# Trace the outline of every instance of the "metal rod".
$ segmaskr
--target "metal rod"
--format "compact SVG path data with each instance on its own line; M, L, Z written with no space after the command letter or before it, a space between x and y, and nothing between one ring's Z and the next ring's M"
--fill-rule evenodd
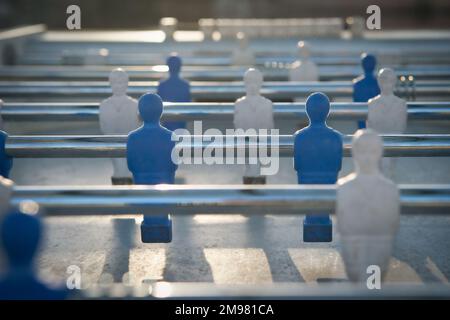
M45 32L48 28L43 24L34 24L36 25L31 25L18 27L6 30L0 32L0 42L6 41L10 41L19 39L24 38L34 37Z
M90 61L84 58L86 55L84 51L76 57L77 62L72 64L80 64L92 66L100 64L108 66L137 66L144 65L149 66L165 64L167 53L156 56L152 56L147 52L144 54L135 53L131 54L112 54L94 64L95 58ZM384 59L390 64L394 63L393 68L399 63L398 67L405 66L411 67L418 64L427 65L433 65L446 64L450 63L450 58L443 53L430 55L428 51L422 55L410 56L387 55ZM20 65L34 65L51 66L70 65L71 61L65 61L64 57L60 54L32 52L28 51L18 59ZM229 55L221 56L214 56L208 55L200 56L201 52L196 56L187 56L183 52L183 62L185 66L191 66L214 67L221 66L232 67L233 63ZM339 56L335 57L317 56L310 58L320 66L334 66L338 65L359 66L361 62L359 56L361 51L351 56ZM259 67L279 66L279 64L290 64L296 60L296 53L292 52L290 55L274 56L268 55L260 56L256 55L255 64ZM384 54L377 54L377 56L383 58Z
M211 41L202 41L203 34L198 32L199 41L177 41L163 42L164 35L159 31L153 31L156 36L144 35L138 32L87 32L83 35L77 35L64 32L47 32L39 41L28 43L26 52L19 58L19 64L38 65L58 65L67 62L64 56L72 57L84 64L127 65L147 65L164 64L168 52L177 52L181 54L185 65L220 66L231 66L230 52L237 46L237 42L233 40ZM361 52L369 52L378 56L380 63L393 62L403 65L430 64L446 63L450 62L448 55L449 48L446 34L442 34L438 39L428 39L419 36L414 39L402 39L398 37L384 40L380 39L308 39L312 46L312 59L320 65L359 65ZM252 39L250 45L256 56L256 65L264 65L274 63L291 63L297 55L296 44L299 39ZM95 59L86 58L89 50L98 52L104 49L108 50L108 56L96 60L95 53L90 55ZM181 35L183 31L175 32Z
M94 135L90 136L11 136L7 138L5 145L6 152L9 156L17 158L100 158L125 157L127 136ZM268 136L248 136L229 135L225 136L213 136L179 135L174 153L187 156L185 152L190 151L190 157L194 158L198 154L202 155L205 150L221 150L223 155L231 155L235 157L243 151L248 155L252 151L258 152L262 148L266 148L269 156L276 156L277 151L281 157L293 157L293 135ZM384 156L389 157L450 157L450 134L421 134L417 135L409 134L407 135L384 135ZM351 135L344 135L344 156L351 156Z
M161 281L152 284L130 285L115 283L108 286L104 284L96 285L76 292L75 298L88 299L112 299L167 300L175 299L192 300L214 300L218 299L241 300L328 300L337 299L341 300L352 299L368 299L372 300L383 299L437 299L450 298L450 289L448 285L436 283L425 284L384 284L380 290L369 290L366 286L349 283L332 283L318 286L302 283L275 283L254 285L242 284L227 285L202 282L169 282ZM265 313L267 307L262 307Z
M70 79L93 80L102 80L107 79L112 68L103 66L82 67L78 66L10 66L0 68L0 77L14 80L27 79L66 80ZM191 80L206 81L242 80L244 74L247 68L243 67L205 67L183 66L182 76ZM400 66L391 66L396 72L398 76L412 76L417 79L448 79L450 76L450 67L446 65L440 66L412 66L407 68ZM319 74L321 80L347 80L355 78L361 74L361 66L319 66ZM138 80L158 80L167 76L166 66L162 65L158 65L150 67L146 66L125 68L131 79ZM277 64L274 68L264 68L260 69L263 73L266 81L271 80L288 80L288 70L287 66Z
M0 110L3 120L10 121L88 121L98 121L99 107L99 103L64 103L42 102L5 102ZM164 107L163 120L181 120L185 121L204 120L232 120L234 112L234 103L165 103ZM408 120L450 120L450 102L408 102ZM332 120L362 120L367 118L367 103L339 102L332 102L331 105L329 118ZM273 110L275 118L280 119L293 119L306 120L305 102L296 102L294 103L273 103Z
M71 97L92 96L107 96L111 94L111 88L107 82L44 82L0 81L0 96L4 97L43 96L48 97L67 96ZM329 95L333 98L338 97L349 97L352 93L352 86L351 82L339 81L334 82L307 82L303 83L289 82L266 82L261 90L261 94L270 98L285 99L291 99L300 96L306 96L314 92L320 91ZM216 99L233 100L239 98L245 94L244 86L242 82L233 82L229 83L219 82L191 82L191 91L194 98L199 99ZM411 96L411 90L414 91L414 96L420 98L425 98L429 97L433 98L450 96L450 83L446 81L437 81L423 82L415 81L413 87L408 88L407 92L401 88L397 89L399 95L407 94ZM149 92L156 92L157 82L146 82L131 82L128 90L129 94L137 96Z
M193 54L203 52L211 54L224 53L230 53L237 45L236 39L224 39L220 41L204 41L202 32L189 31L191 41L186 41L188 34L182 30L176 32L175 41L164 41L164 33L158 30L146 31L147 32L135 31L108 32L103 31L85 32L81 35L68 32L48 32L38 41L31 43L28 47L31 52L49 53L53 51L70 50L80 52L88 48L105 48L111 51L140 53L138 52L164 53L176 51L185 54ZM329 56L335 56L339 54L353 54L358 55L365 50L369 52L399 56L418 55L425 52L432 53L438 52L445 54L448 49L448 32L441 32L438 38L427 37L416 32L415 37L409 36L408 40L401 36L396 38L391 35L384 38L381 34L375 39L362 38L358 39L326 38L322 39L318 38L308 39L312 47L313 56L317 54ZM283 39L250 39L250 46L256 53L295 53L298 37ZM176 40L184 37L183 41ZM197 36L191 37L195 32Z
M205 214L228 213L263 214L298 214L328 211L333 214L335 205L336 185L291 185L257 186L229 185L224 186L210 185L197 186L175 185L158 185L156 186L134 186L50 187L43 186L33 187L14 187L12 201L12 205L18 205L21 201L30 200L35 201L43 207L46 215L132 214L136 213L157 214L163 212L168 212L176 214ZM417 186L406 185L400 186L402 214L450 214L450 185L423 185Z
M64 56L67 51L70 57L74 57L84 63L98 65L99 59L85 59L89 51L93 52L107 49L109 54L99 63L116 65L163 64L168 52L178 52L182 55L185 65L230 65L230 53L238 45L234 39L223 39L219 41L203 40L203 33L199 31L187 32L181 30L176 32L174 41L164 41L164 33L158 30L153 31L85 32L78 34L67 32L48 32L42 36L40 40L28 43L26 52L19 60L19 64L48 64L57 65L65 62ZM374 36L372 33L370 38L355 39L331 38L322 39L318 38L308 39L312 46L312 57L320 64L348 64L359 65L359 55L364 51L376 54L384 64L388 61L401 64L440 63L448 63L448 32L433 33L431 37L429 32L397 32L393 34L384 31ZM297 53L296 44L299 39L295 37L286 39L252 39L249 44L257 56L256 63L262 65L273 62L292 62ZM216 57L221 54L225 56Z

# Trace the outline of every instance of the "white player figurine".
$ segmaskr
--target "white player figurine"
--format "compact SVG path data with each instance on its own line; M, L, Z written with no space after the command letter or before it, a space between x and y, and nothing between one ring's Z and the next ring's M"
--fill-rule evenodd
M376 131L380 134L403 134L406 130L408 113L406 101L394 95L394 90L396 83L396 76L393 70L388 68L384 68L379 71L378 78L378 82L380 89L380 94L368 101L368 112L367 127ZM382 161L383 172L390 178L394 177L396 165L396 158L384 158Z
M291 68L289 72L289 80L298 82L313 81L319 81L319 71L317 66L314 62L310 60L310 47L308 43L303 41L299 41L297 46L298 50L298 60L293 63Z
M378 82L380 89L380 94L368 101L368 114L367 127L372 129L381 134L402 134L406 132L407 118L408 114L406 101L394 95L394 90L396 83L396 76L393 70L388 68L384 68L379 71L378 78Z
M177 19L173 17L164 17L160 19L159 24L160 30L164 32L165 36L165 40L168 41L173 40L173 38L178 26L178 19Z
M128 75L123 69L119 68L113 70L109 77L110 84L112 89L113 95L100 103L99 114L100 126L102 133L108 135L127 135L130 131L134 130L141 125L141 121L139 117L138 108L138 104L136 100L126 95L128 84ZM132 177L130 172L129 172L126 159L114 158L112 160L114 172L111 179L113 184L132 184Z
M355 167L355 172L339 180L337 192L337 227L341 238L343 258L348 277L351 281L366 282L368 275L367 271L369 266L375 266L380 268L380 275L382 280L388 268L394 240L398 229L400 216L400 197L398 187L380 172L380 161L383 151L382 139L373 130L359 130L355 133L352 144L352 154Z
M250 48L247 37L246 36L243 32L239 32L236 37L238 41L238 47L237 47L233 50L232 57L232 63L233 65L242 66L253 66L255 63L255 58L253 50Z
M255 129L257 134L259 129L265 129L269 130L274 128L274 121L273 116L272 101L260 95L260 90L263 83L263 77L261 71L251 68L246 71L244 76L244 80L246 91L246 95L240 98L235 102L234 119L234 123L235 129L241 129L246 130L251 129ZM244 176L243 178L244 184L265 184L265 176L261 176L259 159L257 159L258 164L246 164Z

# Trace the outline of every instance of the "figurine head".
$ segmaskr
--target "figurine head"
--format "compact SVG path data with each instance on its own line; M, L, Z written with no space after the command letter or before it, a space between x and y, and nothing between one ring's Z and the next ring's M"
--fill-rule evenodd
M19 206L19 208L12 209L5 217L1 226L1 238L4 250L9 261L10 266L13 271L16 267L31 268L33 264L33 260L39 247L42 231L42 225L40 219L36 216L39 212L39 207L34 201L24 201Z
M374 72L376 65L377 62L375 56L371 54L363 53L361 56L361 63L365 74L370 74Z
M121 68L116 68L118 69L115 69L111 72L109 77L110 85L112 89L113 95L125 95L127 91L129 78L127 73L126 72L126 71Z
M163 109L163 102L159 95L150 93L148 93L141 96L138 103L139 112L141 117L145 124L159 124Z
M321 92L317 92L312 94L307 98L306 103L306 111L311 124L325 124L330 108L330 102L327 96Z
M298 56L302 59L306 59L310 57L311 49L309 43L308 43L304 41L299 41L297 45L298 52Z
M171 54L167 59L166 63L169 69L169 72L171 76L176 76L180 73L182 65L182 61L180 57L176 54Z
M252 96L259 95L261 87L263 83L263 78L262 73L258 70L253 68L249 68L244 75L244 82L246 90L246 95L248 96Z
M236 34L236 38L239 44L239 46L241 49L249 47L248 46L248 39L245 33L243 32L239 32Z
M364 130L358 130L354 135L352 142L352 155L354 163L357 173L370 174L374 173L379 172L379 168L381 159L383 152L383 142L380 136L374 131L370 129Z
M380 89L381 93L384 95L391 95L393 94L397 79L395 74L393 70L389 68L384 68L379 71L378 76L378 82Z

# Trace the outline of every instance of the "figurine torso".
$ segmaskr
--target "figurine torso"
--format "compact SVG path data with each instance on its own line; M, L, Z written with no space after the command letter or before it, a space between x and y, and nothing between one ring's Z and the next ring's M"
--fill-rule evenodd
M381 134L399 134L404 133L406 129L408 112L406 102L402 99L399 98L394 95L380 95L370 100L368 104L368 127L376 131Z
M317 65L312 61L308 60L304 60L302 61L298 61L293 64L292 68L289 73L290 82L291 81L300 81L298 82L307 81L319 81L319 74Z
M257 130L260 129L273 129L274 125L272 105L271 101L261 96L245 96L245 97L238 99L235 104L234 117L234 127L246 130L252 128Z
M177 167L172 160L172 153L175 143L171 138L172 132L161 126L147 127L145 125L129 134L127 145L127 154L128 166L133 175L135 184L145 184L174 183L174 178Z
M137 101L129 96L124 95L122 96L113 96L105 100L100 104L99 115L100 126L103 133L113 135L126 134L140 126L141 122L139 117Z
M331 184L336 182L338 174L341 168L343 144L341 134L325 125L316 127L310 126L299 131L295 134L294 149L294 166L297 172L299 183L304 184Z

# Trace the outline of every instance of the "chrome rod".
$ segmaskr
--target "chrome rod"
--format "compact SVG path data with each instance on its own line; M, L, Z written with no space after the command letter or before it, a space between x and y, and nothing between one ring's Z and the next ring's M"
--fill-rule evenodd
M157 56L151 56L147 51L145 54L133 53L132 55L126 54L111 54L107 57L103 59L99 58L95 64L84 58L86 54L84 52L75 56L75 61L71 64L78 65L95 66L101 64L109 67L118 66L152 66L165 64L167 57L167 53L161 54ZM386 60L388 64L386 66L400 68L404 66L413 67L418 64L431 66L446 65L450 62L450 58L444 53L431 54L422 52L412 56L399 56L398 54L386 55L378 52L377 56ZM38 65L45 66L52 66L71 65L69 60L59 53L45 52L27 52L19 57L18 64L32 66ZM183 53L183 62L185 66L218 67L216 66L229 67L233 67L232 61L228 54L223 56L211 55L211 53L201 56L199 55L206 53L199 52L196 56ZM320 66L338 66L336 65L356 66L360 66L360 53L367 50L362 50L351 54L354 56L314 56L310 59ZM255 64L258 68L263 67L271 67L293 63L296 59L296 52L286 55L275 55L268 53L262 56L256 53Z
M107 66L92 66L88 67L72 66L5 66L0 68L0 78L13 79L17 80L26 79L65 80L71 79L96 80L107 80L112 68ZM247 68L241 67L206 67L184 66L182 73L183 77L191 80L206 81L242 80L244 74ZM450 78L450 66L446 65L438 66L412 66L407 68L398 66L390 66L394 69L398 76L412 76L417 79L446 79ZM347 80L352 79L360 75L362 71L360 66L319 66L319 74L321 80ZM125 68L131 79L138 80L159 80L167 76L167 68L163 65L148 67L144 66L138 67L129 67ZM266 81L273 80L288 80L288 70L287 66L278 66L278 64L272 68L260 68Z
M6 153L11 157L20 158L98 158L125 157L127 136L94 135L90 136L11 136L7 138L5 146ZM235 158L244 151L248 155L251 151L258 152L262 149L266 148L269 156L274 155L278 152L280 157L293 157L293 136L289 135L269 136L259 136L258 142L255 136L230 135L226 136L213 136L179 135L174 153L186 156L189 152L191 158L202 155L205 150L221 150L223 155L228 155ZM406 135L383 135L384 145L384 157L450 157L450 134L408 134ZM351 156L351 135L344 135L344 156Z
M3 106L0 111L3 120L10 121L98 121L99 103L79 103L29 102L4 102ZM229 120L233 118L234 108L234 103L165 103L164 107L163 120L181 120L185 121L204 120ZM450 120L450 102L408 102L408 116L409 120ZM367 118L367 103L339 102L332 102L330 110L330 119L335 120L362 120ZM273 109L275 118L280 119L296 119L303 120L307 119L304 102L296 102L294 103L273 103Z
M47 215L131 214L136 213L157 214L163 212L178 214L244 213L249 214L297 214L328 211L333 214L335 205L336 185L291 185L257 186L229 185L224 186L210 185L197 186L181 185L159 185L155 186L136 186L48 187L44 186L32 187L23 187L15 186L11 203L16 205L25 200L33 200L44 208ZM450 214L450 185L405 185L400 187L402 214Z
M48 30L47 29L46 25L42 24L36 24L34 25L30 25L12 28L13 29L4 30L0 32L0 42L13 41L20 39L26 38L30 38L35 37L46 32Z
M68 32L48 32L38 41L28 44L27 51L37 56L44 57L52 52L56 53L64 50L78 53L90 49L106 49L113 53L125 53L130 56L141 53L152 54L166 54L170 52L178 52L183 55L198 55L202 53L210 55L223 54L230 54L239 44L233 39L223 39L219 41L203 40L203 32L194 32L196 36L192 37L193 31L189 32L190 38L184 30L178 31L174 41L163 42L165 34L158 30L151 30L145 35L138 31L129 31L113 32L103 31L85 32L81 35ZM308 40L312 47L312 57L318 55L322 56L359 55L364 51L385 55L407 58L411 56L417 56L421 57L433 54L446 54L449 47L448 43L449 33L445 31L439 33L437 39L435 30L430 38L429 34L415 32L411 38L412 32L402 32L402 36L394 36L388 32L378 35L376 39L361 38L357 39L327 38L313 38ZM249 44L256 54L284 55L289 54L296 54L296 44L300 39L294 37L282 39L278 38L256 39L251 39ZM176 41L182 37L184 41ZM189 37L191 41L186 41Z
M91 299L128 299L151 300L159 299L208 300L224 299L235 300L275 300L279 299L288 300L324 300L337 299L341 300L352 299L368 299L372 300L383 299L450 299L450 287L445 284L404 284L398 285L385 283L381 290L369 290L366 286L347 283L334 283L326 285L313 286L303 283L290 283L250 284L218 284L203 282L168 282L162 281L151 284L144 284L131 286L120 283L115 283L108 286L104 284L94 285L89 288L76 291L74 298ZM267 307L262 307L265 313Z
M36 97L80 97L101 96L105 97L111 95L111 88L107 82L58 82L44 81L40 82L8 81L0 81L0 94L3 98L31 96ZM318 91L328 94L331 98L340 97L350 97L352 93L352 86L351 82L341 81L333 82L306 82L302 83L290 82L266 82L261 90L261 94L270 98L283 99L291 99L297 97L303 97ZM191 82L191 91L194 98L199 99L213 99L234 100L245 94L243 82ZM450 96L450 81L434 81L424 82L416 81L410 84L399 86L396 93L401 96L406 95L421 98L433 98ZM131 82L128 90L129 94L136 96L141 95L147 92L155 92L157 87L157 82L143 82Z

